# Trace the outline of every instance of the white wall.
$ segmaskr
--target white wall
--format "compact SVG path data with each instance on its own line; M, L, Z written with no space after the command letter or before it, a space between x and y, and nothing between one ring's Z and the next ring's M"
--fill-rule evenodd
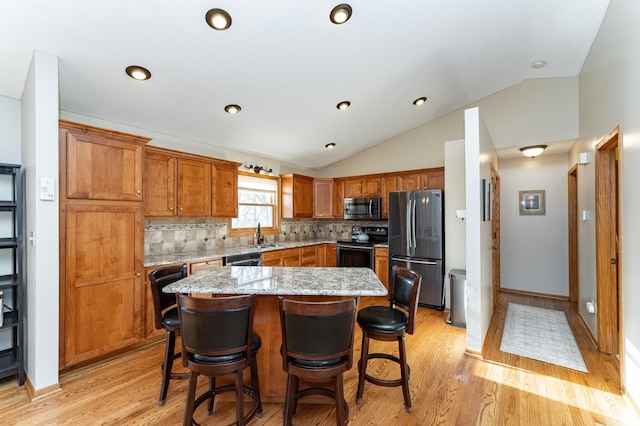
M466 253L467 287L466 291L467 299L467 349L480 354L491 318L493 305L492 298L492 260L491 221L484 221L482 217L482 198L481 183L483 178L491 182L491 165L498 169L497 157L493 143L479 112L478 107L465 110L465 159L466 181Z
M451 288L448 276L450 269L466 269L466 228L464 220L456 217L456 210L465 210L465 140L446 141L444 145L445 153L445 217L445 271L446 307L450 307Z
M2 96L0 96L0 163L21 164L20 142L21 138L21 131L20 127L21 117L21 104L19 100Z
M58 262L59 257L58 210L58 58L42 52L35 51L24 88L22 102L22 155L25 174L26 202L27 218L26 222L27 234L35 233L35 244L25 243L27 253L27 337L26 372L36 392L42 389L50 389L58 384L58 344L59 303ZM56 201L39 201L39 177L54 177L56 182Z
M640 11L640 3L636 0L615 0L610 3L607 12L580 74L580 136L585 139L584 145L588 146L599 140L620 123L622 133L620 154L622 229L621 243L622 249L622 285L621 306L623 342L622 361L624 384L628 393L635 403L640 407L640 310L636 305L640 299L640 224L637 218L640 207L640 155L640 83L637 71L640 67L640 26L637 21ZM586 285L594 285L583 274L582 262L589 262L583 254L595 252L594 239L580 235L579 240L581 293ZM583 189L584 180L580 176L582 168L578 170L579 198L594 184L588 182ZM578 150L571 153L574 160Z
M544 155L533 159L522 157L500 161L501 192L500 196L501 242L501 288L561 296L568 296L568 202L567 177L568 167L568 154ZM546 200L546 215L519 215L519 194L520 190L545 190Z

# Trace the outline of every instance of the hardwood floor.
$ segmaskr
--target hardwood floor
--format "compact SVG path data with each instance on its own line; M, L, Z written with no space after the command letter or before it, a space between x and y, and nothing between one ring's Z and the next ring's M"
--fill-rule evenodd
M465 330L445 324L446 313L420 307L416 334L407 337L408 361L411 367L412 414L405 413L401 388L385 388L366 383L363 406L356 405L357 369L355 365L345 376L345 395L350 407L350 425L616 425L640 423L636 413L626 405L620 394L619 375L616 358L598 353L571 304L556 300L502 293L488 332L483 359L465 354ZM64 374L60 379L62 390L30 402L25 388L18 388L15 379L0 381L0 425L101 425L140 424L181 425L187 382L171 382L165 407L157 406L163 345L158 343L98 364ZM588 368L587 374L498 351L508 301L565 311ZM300 404L293 422L298 425L335 425L334 409L330 405ZM235 414L232 402L217 401L213 417L207 417L203 411L195 419L205 425L232 424ZM264 418L251 420L252 425L282 425L282 404L264 403ZM396 366L377 359L368 369L381 376L395 377L399 375ZM372 350L384 346L395 349L393 344L371 341ZM360 335L358 330L354 356L359 359ZM372 303L371 299L362 299L361 306ZM205 389L206 381L202 380L198 393Z

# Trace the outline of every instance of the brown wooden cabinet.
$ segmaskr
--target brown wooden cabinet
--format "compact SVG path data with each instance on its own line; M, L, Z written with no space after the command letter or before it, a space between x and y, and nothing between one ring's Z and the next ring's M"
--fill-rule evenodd
M336 267L337 265L337 248L336 244L334 244L328 243L330 244L326 244L326 266L329 267Z
M315 247L316 259L316 265L314 266L321 267L325 267L327 266L326 261L326 244L320 244L313 246Z
M217 258L204 261L194 262L189 264L189 275L194 274L198 272L210 269L214 267L219 267L223 266L223 262L222 258Z
M412 173L400 174L397 178L398 186L398 190L416 190L421 189L421 172L414 172Z
M313 180L313 217L318 218L332 218L333 216L334 199L333 192L333 179L327 179L317 178Z
M136 344L143 338L144 326L142 321L144 236L142 194L133 188L141 188L142 180L137 178L138 171L142 172L142 148L147 139L63 121L60 121L59 141L60 155L60 229L61 240L60 261L60 369L116 352Z
M241 163L237 163L218 161L212 162L212 210L211 215L214 217L238 217L238 168Z
M355 178L349 178L345 179L344 184L344 198L360 197L363 196L364 188L365 183L363 178L359 177Z
M444 168L432 168L434 169L429 169L421 173L421 181L422 189L444 189Z
M378 176L370 176L363 179L364 184L363 189L363 197L377 197L381 195L382 191L382 179Z
M300 248L300 266L305 267L312 267L317 266L316 253L316 245L306 246Z
M177 215L188 217L202 217L211 215L211 164L205 161L182 158L178 158L177 163Z
M388 247L375 247L375 272L378 277L387 289L388 288L389 274L389 268Z
M298 267L301 265L300 256L300 248L291 248L289 249L285 249L269 251L262 253L262 266L279 266Z
M143 147L148 139L132 135L106 130L69 122L60 121L60 140L64 139L64 152L59 153L65 164L61 164L66 185L66 198L73 199L134 201L142 201Z
M145 195L145 215L155 217L171 216L194 217L237 217L238 211L238 191L237 180L239 163L198 156L160 148L148 147L145 150L145 177L144 181Z
M155 151L146 147L144 166L145 173L144 188L144 195L145 215L157 217L176 216L176 164L177 160L175 156L160 152Z
M381 195L382 207L381 216L383 219L388 218L388 212L389 208L388 203L388 196L389 192L397 191L397 177L394 175L385 175L382 179L382 191Z
M333 213L335 218L344 218L344 179L334 179L334 186Z
M313 178L306 176L294 174L281 175L281 206L283 218L308 218L313 217Z

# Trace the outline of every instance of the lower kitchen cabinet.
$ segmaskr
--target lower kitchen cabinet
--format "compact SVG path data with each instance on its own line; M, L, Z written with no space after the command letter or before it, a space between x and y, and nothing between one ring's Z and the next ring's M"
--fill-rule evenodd
M300 266L305 267L312 267L317 266L316 253L316 246L314 245L312 246L305 246L300 248Z
M337 265L337 247L335 243L328 243L330 244L325 244L326 248L326 266L329 267L336 267Z
M389 274L389 268L388 247L375 247L375 272L378 277L387 289L388 288Z

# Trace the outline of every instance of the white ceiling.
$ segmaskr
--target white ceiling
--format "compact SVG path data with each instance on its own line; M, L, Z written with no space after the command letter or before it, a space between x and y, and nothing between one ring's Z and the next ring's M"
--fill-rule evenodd
M82 0L0 0L0 95L20 99L34 48L59 57L60 109L316 169L324 167L526 79L578 75L610 0L406 0L399 2L372 0L349 0L354 15L345 25L332 25L328 14L339 1L260 0L230 1L109 0L101 2ZM228 31L215 31L205 23L204 14L213 7L228 10L234 22ZM130 79L123 70L130 65L142 65L150 70L153 78L143 82ZM242 112L230 116L223 109L226 104L240 104ZM347 111L339 111L335 105L346 99L352 103ZM418 108L411 102L422 95L430 99ZM546 60L544 69L532 69L532 61ZM332 151L323 148L329 141L338 144Z

